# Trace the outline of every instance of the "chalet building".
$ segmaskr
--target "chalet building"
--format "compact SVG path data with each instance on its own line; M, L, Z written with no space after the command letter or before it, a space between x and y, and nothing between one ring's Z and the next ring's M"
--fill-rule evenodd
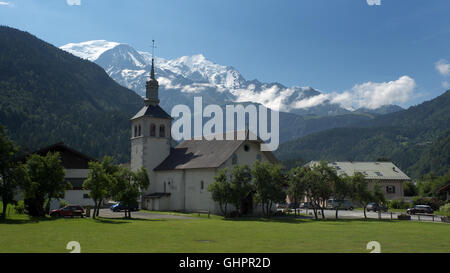
M60 142L33 152L33 154L38 154L44 156L49 152L59 152L62 164L65 170L65 180L73 185L71 190L66 190L63 200L69 204L76 204L84 206L88 205L93 206L94 204L93 200L89 196L89 190L83 190L82 186L84 181L87 177L89 172L88 165L89 161L96 161L96 159L75 150ZM54 208L58 207L59 202L55 201L52 202L51 207Z
M439 189L438 188L437 193L442 194L446 193L446 201L450 201L450 182L448 182L448 183Z
M386 197L387 200L400 199L404 197L403 182L412 180L396 166L391 162L332 162L327 165L336 169L338 175L347 174L345 175L351 176L358 172L363 174L369 183L369 188L372 188L375 183L379 184ZM305 165L310 167L320 163L317 161L311 161Z
M158 81L155 79L153 61L150 79L146 84L146 92L145 105L131 120L131 171L144 167L149 174L150 186L143 194L140 207L151 210L208 211L212 213L220 213L219 206L211 199L211 194L207 189L220 169L238 164L241 165L245 164L252 166L256 160L271 162L278 162L271 152L260 151L261 140L252 138L247 130L245 140L188 140L171 149L171 124L172 118L159 106L158 91ZM250 193L248 199L243 205L243 209L246 214L256 213L260 209L252 203L253 199Z

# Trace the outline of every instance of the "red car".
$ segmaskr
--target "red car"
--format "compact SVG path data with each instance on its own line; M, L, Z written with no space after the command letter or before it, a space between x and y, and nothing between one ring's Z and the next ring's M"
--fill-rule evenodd
M51 211L50 216L55 217L62 217L71 216L69 217L79 216L82 218L83 218L84 210L80 205L69 205L62 208L54 210Z

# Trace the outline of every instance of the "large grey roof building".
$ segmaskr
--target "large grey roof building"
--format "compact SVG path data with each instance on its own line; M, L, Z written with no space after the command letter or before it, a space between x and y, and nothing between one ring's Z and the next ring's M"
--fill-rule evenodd
M374 183L378 183L384 191L387 198L390 199L394 199L403 198L403 182L412 180L392 162L361 162L343 161L341 162L332 162L327 165L336 169L338 175L345 175L352 176L357 172L362 173L369 182L369 186L372 187ZM306 164L309 167L319 164L319 161L312 161Z

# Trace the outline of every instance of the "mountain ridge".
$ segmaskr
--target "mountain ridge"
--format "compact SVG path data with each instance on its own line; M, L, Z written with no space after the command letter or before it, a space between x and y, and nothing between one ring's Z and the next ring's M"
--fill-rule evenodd
M399 112L378 116L369 121L345 128L336 128L310 134L306 136L282 143L276 153L281 160L290 161L302 159L307 161L312 160L347 161L375 161L379 158L389 158L408 174L415 178L426 173L445 174L450 168L450 141L448 137L450 133L450 89L441 95L433 99Z
M4 124L12 139L24 149L33 150L62 141L78 150L97 158L107 155L112 155L120 162L127 161L129 156L129 120L143 104L142 99L134 92L123 87L111 79L101 67L94 63L76 57L69 53L41 40L30 33L7 27L1 25L0 30L0 81L0 123Z
M261 82L257 79L247 80L232 66L226 66L214 63L200 53L190 56L184 56L170 60L162 58L156 58L156 67L155 72L160 85L160 94L163 107L170 109L177 104L191 105L195 95L205 95L209 104L219 104L225 102L235 102L250 101L262 104L269 108L300 115L313 116L325 116L349 114L354 110L344 108L337 103L327 100L312 105L306 100L316 98L324 93L311 87L293 86L289 87L277 82L267 83ZM72 43L59 47L77 56L87 58L103 67L112 78L122 85L133 90L143 97L145 93L145 82L149 74L152 55L144 51L136 51L131 45L101 40L95 40L76 44ZM103 41L105 45L98 45L99 51L92 50L99 41ZM370 114L379 114L376 108ZM140 65L135 65L137 60ZM396 109L387 112L400 110ZM83 49L84 45L88 49Z

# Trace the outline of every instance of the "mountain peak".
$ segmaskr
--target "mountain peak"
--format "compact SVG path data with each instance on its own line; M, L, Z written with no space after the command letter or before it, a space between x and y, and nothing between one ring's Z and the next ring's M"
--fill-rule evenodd
M84 59L91 61L95 61L101 55L106 51L111 49L119 45L121 43L102 40L93 40L77 43L69 43L60 47L60 48Z

